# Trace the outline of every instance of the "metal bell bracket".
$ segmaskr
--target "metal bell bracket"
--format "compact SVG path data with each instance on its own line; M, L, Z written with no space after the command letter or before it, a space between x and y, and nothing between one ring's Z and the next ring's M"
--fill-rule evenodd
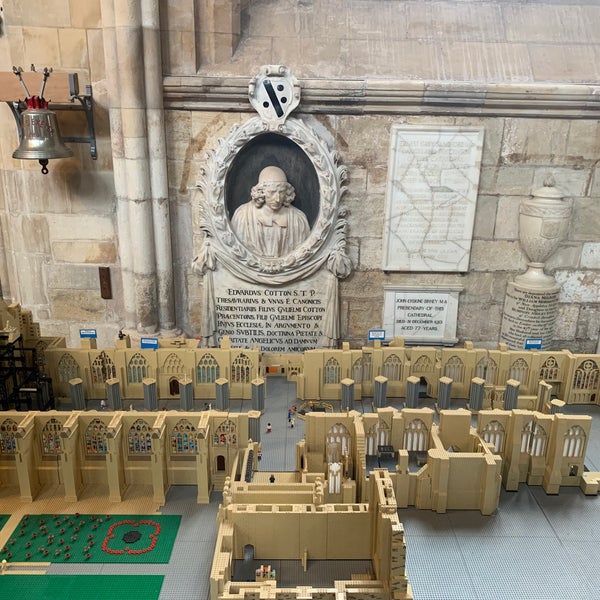
M31 96L21 74L23 72L22 68L13 67L13 72L18 78L26 94L26 100L7 101L17 124L19 143L22 139L23 133L21 123L21 112L33 107L33 103L39 102L38 108L47 108L52 111L85 111L89 135L85 137L62 136L63 142L72 143L90 143L90 155L93 160L97 160L97 148L93 112L93 103L92 88L90 84L86 85L86 95L79 94L77 74L68 74L69 82L69 95L70 103L56 103L46 101L43 97L46 81L53 69L44 68L43 78L39 96ZM32 72L36 69L32 66Z

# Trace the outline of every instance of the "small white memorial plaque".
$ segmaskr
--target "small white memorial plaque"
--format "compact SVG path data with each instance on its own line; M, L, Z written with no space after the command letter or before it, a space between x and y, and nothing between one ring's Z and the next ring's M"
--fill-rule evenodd
M450 286L420 287L412 286L385 286L383 326L390 337L403 337L408 344L431 344L452 345L458 342L456 336L458 301L458 296L462 288Z
M396 125L392 127L384 226L383 271L417 271L466 272L468 269L480 171L484 131L481 127Z

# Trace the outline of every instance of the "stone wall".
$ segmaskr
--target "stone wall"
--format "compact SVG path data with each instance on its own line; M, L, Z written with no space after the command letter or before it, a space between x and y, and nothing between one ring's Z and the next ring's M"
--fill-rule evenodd
M569 236L547 264L562 286L555 345L579 352L594 352L600 327L600 260L598 150L600 136L595 88L587 83L599 80L597 54L600 8L595 1L542 0L535 2L422 1L348 3L341 0L296 3L260 0L216 3L161 1L162 61L165 84L165 121L176 323L189 336L199 335L200 282L189 267L200 246L195 185L207 151L251 114L245 86L262 64L287 64L305 89L299 115L334 144L349 172L348 192L341 202L349 208L349 246L357 271L340 286L342 334L356 348L364 343L367 329L381 326L384 284L456 284L465 288L459 299L458 338L494 347L498 339L506 284L525 268L525 259L517 240L519 202L551 173L575 205ZM80 327L97 327L100 347L107 346L127 320L127 296L132 294L125 253L130 252L130 233L118 220L112 156L121 157L120 139L109 129L109 101L114 91L114 72L123 66L110 52L111 21L127 30L127 23L114 0L33 0L27 4L5 0L0 38L0 70L34 64L77 73L82 86L93 83L99 159L92 162L87 145L73 145L75 157L50 163L50 174L43 178L35 161L16 161L10 156L17 145L15 125L7 105L0 106L0 277L4 294L32 310L45 335L66 335L72 346ZM484 126L485 140L470 269L465 275L382 273L381 248L390 128L394 123ZM110 266L114 299L102 300L99 291L97 266Z

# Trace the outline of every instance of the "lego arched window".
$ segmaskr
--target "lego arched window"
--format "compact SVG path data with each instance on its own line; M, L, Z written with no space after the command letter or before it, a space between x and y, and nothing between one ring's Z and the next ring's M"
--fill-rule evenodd
M128 383L142 383L143 379L147 377L148 369L148 364L144 356L139 353L135 353L130 360L128 365L127 372Z
M535 421L532 420L528 422L522 431L521 438L521 453L527 454L533 457L545 456L547 444L547 434L544 428Z
M464 364L462 360L457 356L452 356L446 363L444 371L445 376L450 378L457 382L462 382L464 377Z
M598 365L593 360L587 359L581 363L575 372L573 382L573 388L575 389L592 391L597 389L598 385L599 372Z
M363 368L362 377L362 381L370 382L373 378L372 369L372 353L364 353L362 359L362 364Z
M138 419L130 426L128 433L128 451L130 455L146 455L152 453L151 434L151 427L142 419Z
M174 375L184 374L185 370L184 364L182 360L174 353L170 353L165 360L163 366L163 371L165 374Z
M324 367L323 372L323 384L339 384L341 377L341 368L337 360L333 357L328 359Z
M370 427L366 435L367 455L372 456L377 455L377 446L385 446L390 445L390 437L391 433L390 429L385 421L379 420Z
M176 424L172 430L170 435L171 449L171 454L176 455L184 455L189 454L193 455L197 453L196 428L186 419L181 419Z
M501 423L495 420L492 420L486 424L481 432L481 436L484 441L493 445L496 453L500 453L504 451L505 430Z
M427 355L423 355L417 359L414 364L413 369L414 372L424 373L428 373L433 371L433 362Z
M198 384L213 383L220 378L220 367L214 355L207 353L200 358L197 364L197 368L196 375Z
M424 451L428 449L429 435L428 429L424 422L420 419L412 419L405 427L403 435L403 449L410 451Z
M546 359L540 370L539 379L548 382L555 382L560 381L559 365L555 357L551 356Z
M475 376L484 380L486 384L490 384L494 385L496 381L497 368L497 363L493 359L486 355L481 359L477 363L475 370Z
M42 455L43 457L54 456L61 454L60 433L62 430L62 424L56 418L51 418L45 423L41 433L41 441Z
M360 357L353 363L352 370L352 379L358 384L362 383L363 368L363 364L362 357Z
M16 443L15 434L18 428L17 422L12 419L8 418L0 423L0 454L5 455L14 455L16 452Z
M400 381L402 365L401 361L398 355L394 354L390 354L386 359L383 364L382 375L387 378L391 381Z
M250 383L252 370L252 362L246 354L241 353L232 363L232 383Z
M237 445L237 435L236 433L237 429L235 423L228 419L220 424L215 431L213 438L213 446L222 446Z
M93 419L86 429L84 437L85 449L85 454L89 456L102 455L106 454L108 451L107 436L107 428L103 421L99 419Z
M328 432L326 440L327 446L334 445L338 450L338 456L350 455L351 449L351 437L347 428L341 423L336 423Z
M523 384L526 384L528 380L529 365L523 358L519 358L513 362L510 368L509 373L509 379L513 379Z
M64 353L58 363L58 374L59 382L66 383L71 379L80 377L80 369L78 364L74 358L70 353Z
M583 429L579 425L574 425L568 429L564 436L563 449L563 457L580 458L583 454L586 441L586 435Z
M337 462L329 463L328 474L328 490L330 494L339 494L341 491L341 477L342 469L341 465Z
M116 377L116 369L113 361L103 350L94 360L91 367L92 384L104 384L109 379Z

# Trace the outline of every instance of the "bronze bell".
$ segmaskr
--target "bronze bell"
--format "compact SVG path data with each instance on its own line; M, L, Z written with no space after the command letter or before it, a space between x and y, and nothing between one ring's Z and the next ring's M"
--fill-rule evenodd
M13 158L22 159L38 159L42 167L42 173L46 174L48 171L46 166L49 159L65 158L73 156L73 151L63 143L55 113L47 108L29 108L21 113L22 136L19 148L12 154Z

